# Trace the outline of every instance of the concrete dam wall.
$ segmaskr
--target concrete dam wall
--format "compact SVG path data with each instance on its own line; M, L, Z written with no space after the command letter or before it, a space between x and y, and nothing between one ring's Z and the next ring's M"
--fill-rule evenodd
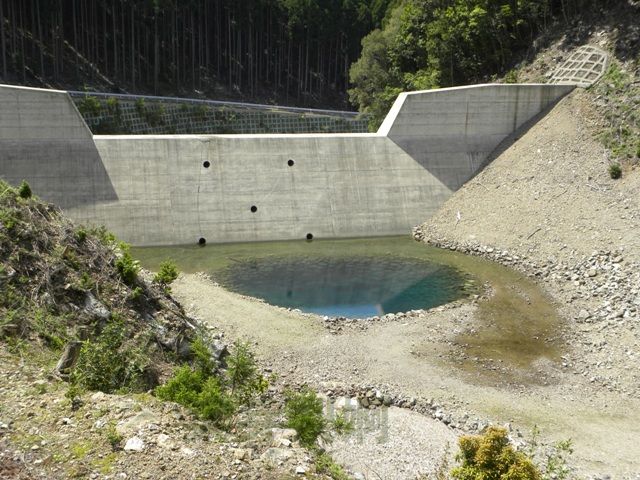
M61 206L78 223L103 224L121 238L135 245L184 244L202 242L227 242L392 235L408 233L411 227L427 219L456 190L482 168L498 145L528 122L543 113L574 87L567 85L504 85L492 84L400 94L377 134L159 135L92 136L66 92L6 86L0 86L0 176L15 184L25 178L40 197Z

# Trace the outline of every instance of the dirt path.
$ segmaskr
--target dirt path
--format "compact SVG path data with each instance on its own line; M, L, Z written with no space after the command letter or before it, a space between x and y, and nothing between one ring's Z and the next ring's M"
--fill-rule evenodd
M557 440L573 438L576 453L573 458L583 473L612 474L618 477L629 477L640 472L640 443L640 401L594 388L584 376L561 372L555 364L542 362L536 366L539 384L495 386L494 377L475 378L443 360L454 334L464 319L473 321L475 307L468 305L427 314L421 318L374 325L364 331L356 329L343 331L340 335L332 335L321 325L320 318L289 311L229 292L200 275L181 276L174 288L175 295L195 316L218 327L230 338L242 338L254 342L259 357L286 381L306 382L327 390L338 385L379 385L402 395L434 399L446 411L458 416L466 415L499 423L510 423L525 432L538 425L547 439ZM436 431L436 421L431 421L424 428ZM390 461L396 453L388 452Z

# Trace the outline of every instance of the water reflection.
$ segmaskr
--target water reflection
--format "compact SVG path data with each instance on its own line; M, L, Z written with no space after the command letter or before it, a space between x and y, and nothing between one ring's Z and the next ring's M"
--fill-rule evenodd
M229 288L238 292L263 299L272 304L325 315L359 318L418 309L426 309L464 297L465 277L456 268L418 259L389 256L360 256L344 257L298 256L294 257L265 257L236 262L228 266L222 273L222 281Z

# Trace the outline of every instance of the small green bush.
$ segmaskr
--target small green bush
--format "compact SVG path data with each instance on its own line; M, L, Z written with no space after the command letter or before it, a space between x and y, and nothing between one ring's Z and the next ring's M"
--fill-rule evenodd
M316 455L315 462L317 473L324 474L328 475L331 479L336 480L348 480L351 478L345 471L342 466L338 464L332 459L330 455L325 452L321 452Z
M80 113L84 116L92 116L96 117L99 116L102 108L100 101L96 97L88 95L85 95L78 103L78 109Z
M76 240L78 243L82 243L86 240L88 233L86 229L82 227L81 227L76 230L75 235Z
M190 366L185 365L178 368L171 379L164 385L157 387L155 391L158 398L168 401L172 401L183 405L191 409L200 417L212 421L221 426L225 426L226 421L233 415L236 407L234 401L224 390L220 382L216 377L208 375L200 369L193 370Z
M323 407L322 400L318 397L314 391L304 388L299 393L289 392L286 394L285 413L287 419L286 426L295 429L298 435L301 444L310 448L314 446L318 438L326 431L327 423L323 416Z
M266 391L268 384L264 377L259 373L257 365L247 343L236 342L231 354L227 359L228 366L227 373L231 390L231 394L235 396L243 403L249 403L254 396L262 394Z
M172 260L168 260L161 263L160 268L158 272L155 276L153 280L157 283L167 286L177 279L179 273L176 265Z
M112 319L95 339L84 341L75 367L71 375L71 382L90 390L99 390L109 394L118 390L138 390L144 386L143 375L149 360L140 350L129 346L123 347L126 332L122 321L118 319Z
M117 431L114 423L110 422L106 428L105 433L107 440L111 446L113 451L116 451L120 449L123 441L123 436Z
M128 245L122 243L120 246L121 251L121 255L116 261L116 267L121 277L126 284L130 286L134 286L140 269L139 263L133 259L129 251Z
M608 170L609 174L612 179L617 179L621 178L622 174L622 170L620 164L616 163L614 163L609 166Z
M135 108L138 114L142 117L144 117L146 113L146 107L145 102L143 98L138 98L135 102Z
M492 426L488 428L484 434L463 436L459 439L460 452L457 458L463 464L451 470L451 478L455 480L542 480L542 476L539 470L530 458L522 452L516 452L509 442L506 429Z
M349 433L354 430L354 426L352 421L346 418L345 413L340 412L336 416L332 422L332 426L335 432L340 435L344 435Z
M23 180L18 188L18 196L23 199L28 199L32 197L32 191L28 183L24 180Z

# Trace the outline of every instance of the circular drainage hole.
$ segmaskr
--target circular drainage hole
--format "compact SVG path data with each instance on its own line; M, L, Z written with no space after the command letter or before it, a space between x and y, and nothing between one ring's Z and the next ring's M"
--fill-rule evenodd
M202 238L199 238L198 243L199 245L204 246L206 243L206 239L204 237L200 237Z
M208 161L207 161L203 162L204 169L205 168L209 168L210 166L210 162Z
M306 238L307 240L311 241L313 238L313 234L311 233L307 233Z
M255 206L251 206L250 210L254 213L257 212L258 209L257 206L253 205Z
M289 159L287 163L290 167L294 165L295 164L294 160L290 159Z

